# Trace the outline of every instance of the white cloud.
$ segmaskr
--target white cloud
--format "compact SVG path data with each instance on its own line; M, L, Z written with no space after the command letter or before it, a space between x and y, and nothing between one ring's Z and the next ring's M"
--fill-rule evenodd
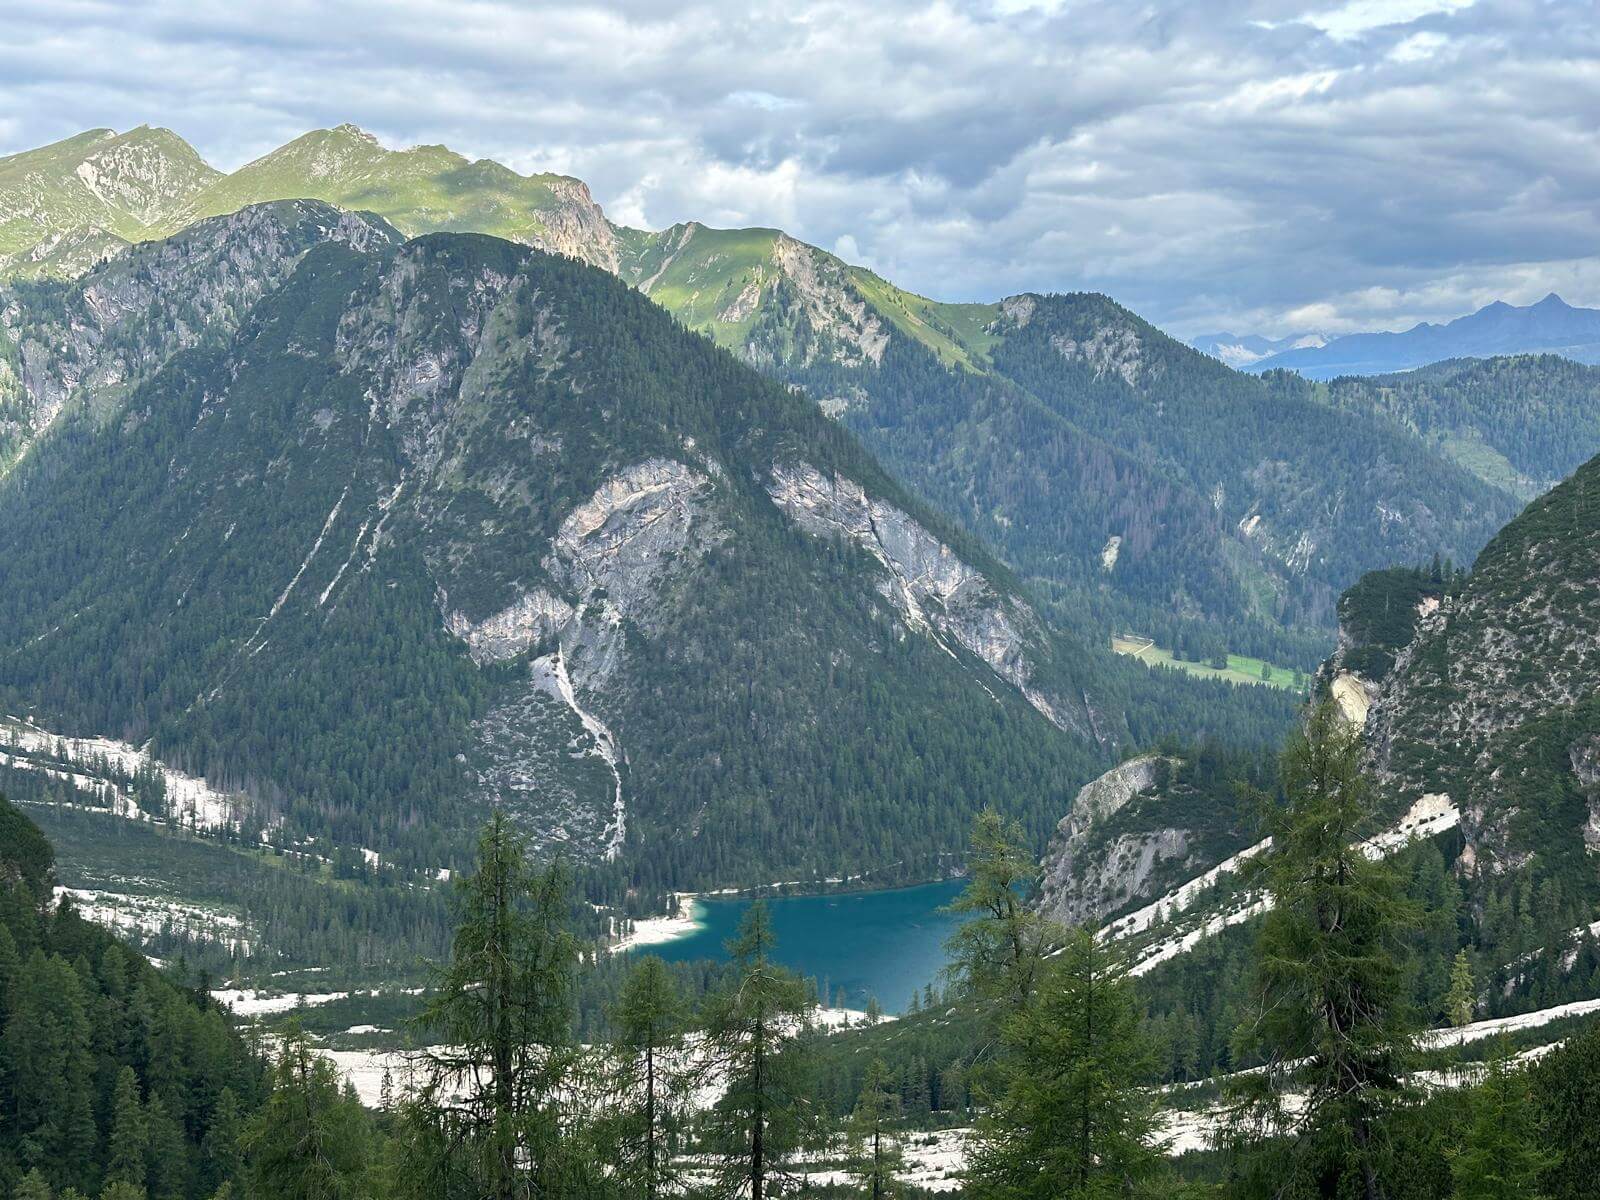
M925 293L954 300L1091 286L1184 333L1201 327L1282 330L1303 313L1330 330L1452 317L1483 297L1537 297L1554 288L1574 302L1600 303L1594 247L1600 246L1600 39L1588 0L1359 0L1341 5L1292 0L1080 0L1073 4L1008 0L884 0L868 8L835 0L758 0L743 7L689 0L544 3L427 0L236 3L11 0L0 55L0 153L96 126L156 123L176 128L218 165L231 168L310 128L352 120L397 145L436 141L528 171L556 170L584 177L615 220L658 227L678 221L779 226Z
M1432 15L1452 12L1471 7L1475 0L1351 0L1338 8L1304 16L1303 21L1339 40L1355 39L1372 30L1392 26L1409 24Z

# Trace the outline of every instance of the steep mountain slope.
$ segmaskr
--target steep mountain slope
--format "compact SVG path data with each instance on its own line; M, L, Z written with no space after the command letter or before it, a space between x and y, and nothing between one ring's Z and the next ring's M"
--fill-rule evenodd
M187 143L169 131L141 126L122 135L108 129L92 130L41 148L0 158L0 277L32 276L73 277L141 236L146 227L176 206L183 204L218 176Z
M760 367L791 371L825 362L846 367L880 363L890 335L896 332L931 351L944 366L977 367L990 340L987 329L999 312L998 304L942 304L901 290L872 273L773 229L713 229L692 221L654 234L621 230L625 245L619 273L689 326Z
M1170 891L1248 846L1256 823L1245 788L1271 788L1276 770L1270 760L1208 746L1196 750L1146 754L1125 761L1084 787L1058 825L1043 858L1039 904L1042 910L1068 924L1102 924L1107 918Z
M521 176L493 160L470 161L442 146L418 146L398 151L387 150L371 135L349 124L311 132L215 181L180 205L168 207L150 227L152 234L172 233L198 219L232 212L246 206L279 199L316 198L343 208L376 212L408 236L437 231L469 231L489 234L581 259L615 272L617 268L616 233L579 179L552 174Z
M1064 614L1093 609L1101 622L1180 640L1186 622L1228 631L1220 640L1295 659L1306 653L1282 630L1328 628L1338 592L1365 569L1440 552L1466 559L1517 509L1514 497L1477 479L1388 418L1351 405L1339 413L1293 378L1259 383L1186 348L1101 296L1018 296L995 305L941 305L915 297L773 230L714 231L691 225L670 232L633 271L641 288L685 321L779 378L798 384L859 435L894 472L991 545Z
M1354 334L1336 338L1321 346L1288 350L1250 363L1246 369L1257 372L1278 369L1292 370L1307 378L1326 380L1342 375L1372 375L1412 369L1453 358L1548 353L1587 363L1600 362L1600 310L1571 307L1553 293L1533 305L1518 307L1497 301L1473 313L1441 325L1422 323L1407 331Z
M1583 365L1554 355L1523 355L1514 357L1449 360L1403 374L1367 378L1345 377L1326 384L1326 401L1344 409L1378 415L1400 423L1491 484L1529 500L1567 476L1600 449L1600 367Z
M1103 437L1208 500L1230 535L1231 545L1250 549L1258 576L1239 571L1239 583L1260 588L1252 602L1278 621L1305 624L1327 623L1344 582L1383 562L1421 560L1437 550L1465 560L1515 511L1510 499L1432 454L1415 439L1382 423L1335 414L1284 379L1263 385L1173 340L1103 296L1018 297L1001 320L992 356L995 369L1026 388L1064 418Z
M1373 847L1398 848L1410 834L1447 839L1440 846L1459 878L1477 952L1507 997L1528 994L1535 958L1546 997L1593 993L1594 981L1564 978L1579 957L1574 948L1600 932L1600 672L1600 462L1597 457L1509 523L1486 547L1470 572L1398 567L1368 574L1340 599L1341 645L1321 671L1318 685L1362 731L1366 762L1377 791ZM1230 878L1251 851L1250 814L1235 784L1273 790L1271 765L1251 759L1168 749L1125 762L1084 788L1060 824L1043 864L1042 905L1069 920L1114 918L1111 936L1136 938L1142 956L1177 953L1260 911ZM1126 910L1140 900L1154 901L1131 915Z
M1530 869L1538 876L1560 879L1569 897L1597 898L1592 854L1600 851L1600 793L1596 793L1596 750L1600 743L1600 458L1532 504L1485 548L1470 573L1438 596L1423 594L1410 636L1394 655L1392 669L1368 680L1375 694L1363 728L1372 766L1385 787L1402 801L1433 793L1447 794L1461 808L1466 839L1461 866L1482 881Z
M545 840L595 862L613 858L643 884L725 883L881 868L923 878L959 845L973 810L993 802L1042 827L1124 734L1121 715L1100 703L1092 659L1051 632L982 547L934 518L816 407L687 333L635 291L588 267L491 238L439 234L396 247L382 225L302 202L222 217L91 273L71 289L18 291L12 341L24 345L110 289L114 272L149 283L139 319L100 344L133 345L154 373L29 395L60 397L34 446L0 485L0 697L48 729L120 736L253 801L247 825L283 842L361 845L415 866L434 861L496 800L512 805ZM283 246L231 287L243 312L206 324L215 337L165 338L195 298L183 275L154 269L195 246L259 245L267 222Z
M165 242L143 244L72 283L51 281L17 282L6 290L0 308L0 477L22 451L75 402L111 414L129 390L158 371L175 353L232 336L254 303L284 279L307 248L331 238L362 247L402 239L385 223L313 202L289 202L256 208L190 229Z

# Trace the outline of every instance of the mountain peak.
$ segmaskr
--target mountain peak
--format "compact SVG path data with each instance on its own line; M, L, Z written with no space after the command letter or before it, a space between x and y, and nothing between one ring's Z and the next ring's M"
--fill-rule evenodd
M357 139L373 146L379 146L379 139L373 134L353 123L347 122L338 125L327 132Z

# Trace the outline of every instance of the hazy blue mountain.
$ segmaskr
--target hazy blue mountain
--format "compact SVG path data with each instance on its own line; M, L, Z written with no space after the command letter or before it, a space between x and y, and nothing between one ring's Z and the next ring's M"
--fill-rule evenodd
M1536 353L1556 354L1584 363L1600 363L1600 309L1575 308L1553 293L1535 304L1519 307L1498 301L1468 315L1442 325L1423 323L1405 331L1352 334L1334 339L1323 346L1289 350L1254 361L1244 369L1257 372L1283 368L1323 381L1342 375L1371 375L1413 369L1448 359Z
M1199 335L1189 340L1191 346L1237 369L1243 369L1267 357L1284 352L1304 348L1315 348L1325 345L1328 339L1320 333L1310 332L1295 333L1281 338L1270 338L1257 334L1236 334L1229 331Z

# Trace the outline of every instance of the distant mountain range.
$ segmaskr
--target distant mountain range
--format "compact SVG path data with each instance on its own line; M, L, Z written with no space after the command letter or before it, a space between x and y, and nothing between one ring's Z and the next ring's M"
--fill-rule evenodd
M1445 324L1421 323L1406 331L1353 334L1306 344L1276 345L1260 337L1234 338L1226 333L1193 339L1194 346L1240 369L1256 373L1277 369L1291 370L1316 381L1348 375L1374 375L1411 370L1445 360L1529 354L1554 354L1582 363L1600 363L1600 309L1575 308L1553 293L1533 305L1518 307L1499 301Z
M1229 332L1198 335L1190 340L1190 345L1236 369L1244 369L1266 358L1291 350L1320 347L1326 344L1328 337L1319 333L1309 332L1292 334L1281 338L1270 338L1257 334L1241 335Z

